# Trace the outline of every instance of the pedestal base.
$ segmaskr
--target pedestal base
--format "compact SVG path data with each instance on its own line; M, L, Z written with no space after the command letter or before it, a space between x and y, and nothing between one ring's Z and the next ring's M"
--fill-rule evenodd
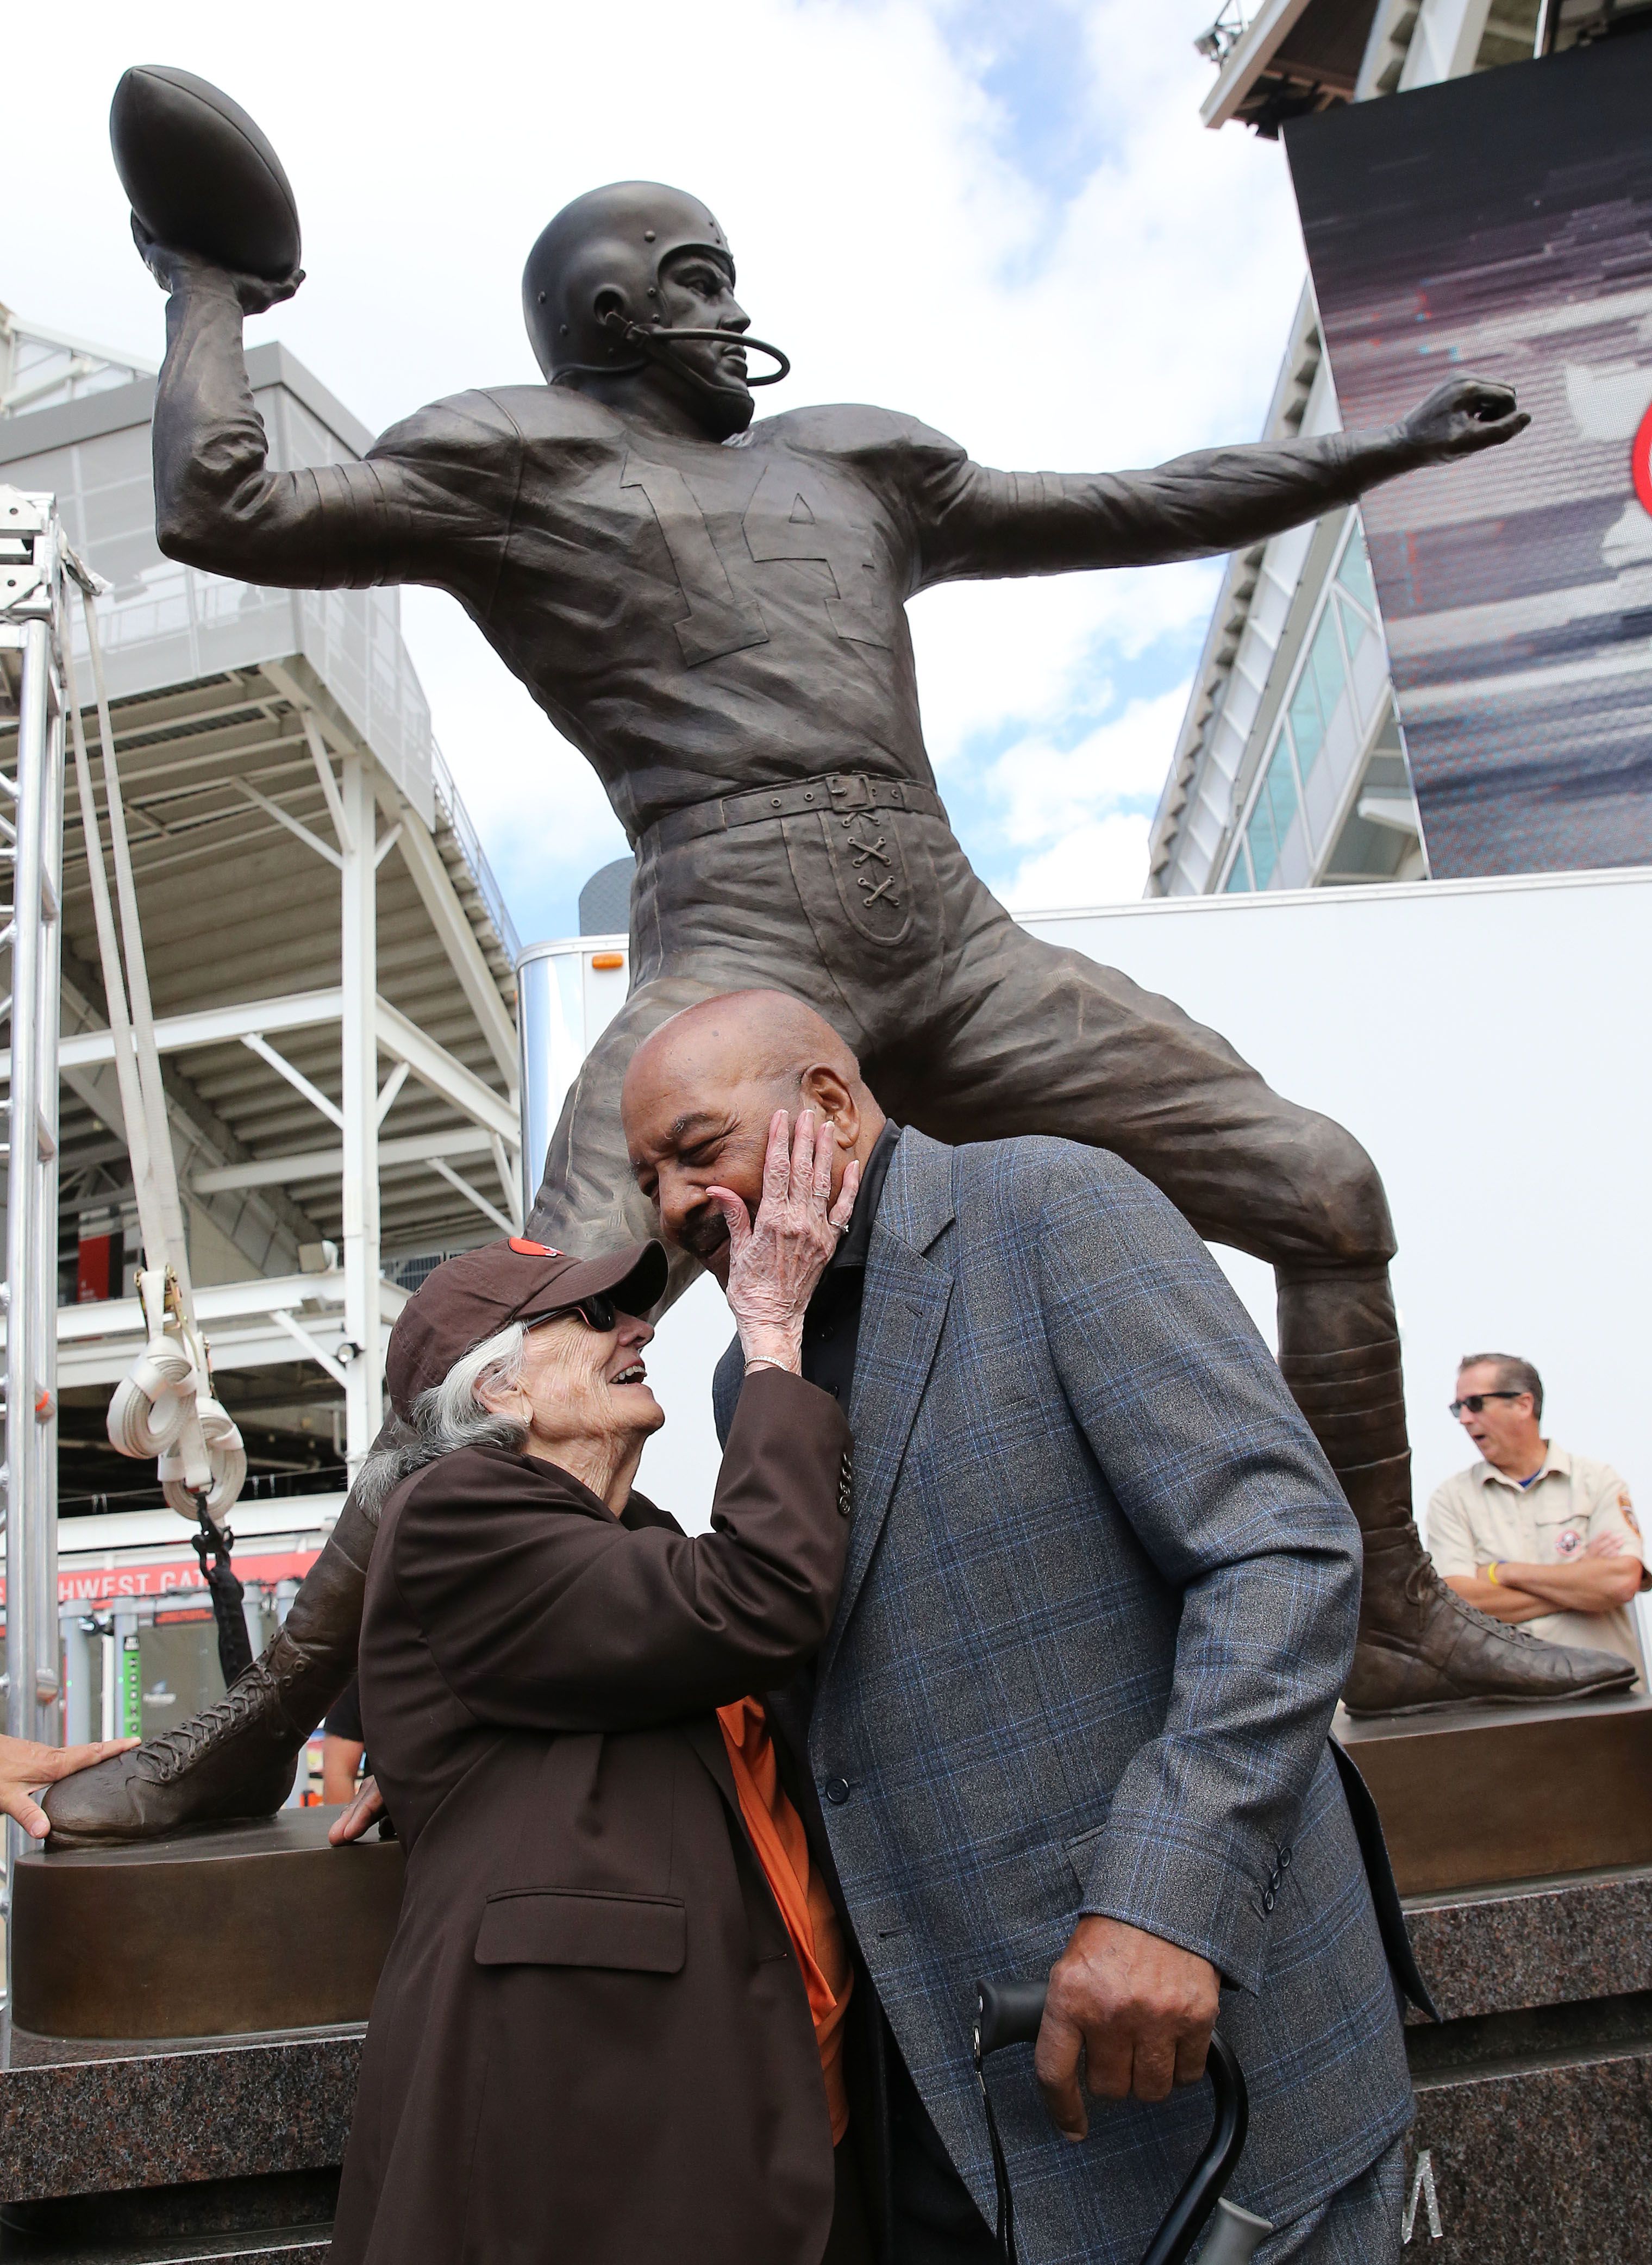
M1401 1895L1422 1894L1620 1866L1652 1864L1652 1699L1638 1698L1557 1707L1459 1707L1420 1715L1350 1719L1339 1710L1335 1727L1376 1801Z
M0 2017L0 2261L13 2265L206 2265L233 2259L236 2265L324 2265L338 2175L350 2123L363 2035L359 2026L283 2036L166 2044L144 2040L78 2044L27 2036Z
M325 1839L336 1809L285 1810L272 1819L127 1847L27 1854L18 1860L13 1900L15 2024L45 2037L172 2039L241 2035L364 2021L399 1912L404 1861L399 1843L370 1839L335 1850Z
M1408 2148L1408 2257L1418 2254L1440 2265L1639 2265L1648 2254L1652 2189L1646 2167L1652 2159L1652 1869L1634 1868L1411 1901L1407 1912L1419 1963L1445 2017L1439 2028L1418 2022L1407 2030L1418 2111Z

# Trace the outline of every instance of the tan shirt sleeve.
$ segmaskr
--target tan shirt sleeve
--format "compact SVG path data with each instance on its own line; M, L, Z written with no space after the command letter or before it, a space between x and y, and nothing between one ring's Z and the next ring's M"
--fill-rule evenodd
M1587 1490L1590 1504L1587 1539L1591 1541L1603 1533L1613 1533L1626 1553L1633 1554L1645 1567L1646 1548L1627 1484L1611 1466L1593 1463L1587 1466ZM1652 1587L1652 1579L1643 1572L1641 1588Z
M1437 1570L1444 1577L1463 1577L1476 1574L1477 1557L1466 1506L1462 1498L1463 1487L1473 1482L1465 1473L1443 1483L1430 1498L1428 1515L1428 1546Z

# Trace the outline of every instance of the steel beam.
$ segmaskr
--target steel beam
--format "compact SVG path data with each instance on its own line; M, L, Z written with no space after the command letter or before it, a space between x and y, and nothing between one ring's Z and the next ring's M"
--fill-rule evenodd
M399 847L403 860L467 1000L506 1082L513 1086L517 1073L517 1042L513 1024L433 837L411 808L402 810Z
M370 758L357 749L344 757L341 799L348 848L344 852L341 895L343 1164L342 1197L346 1335L354 1349L348 1360L346 1387L346 1456L353 1480L382 1425L382 1336L377 1290L380 1278L380 1240L377 1045L386 1007L377 996L375 819Z
M516 1111L454 1056L427 1036L381 996L377 1001L377 1041L380 1047L396 1060L405 1062L413 1075L472 1120L496 1132L513 1148L520 1145L520 1131Z
M157 1048L164 1053L231 1042L251 1034L318 1025L339 1020L343 1010L343 988L334 987L244 1002L156 1020L154 1030ZM81 1067L114 1062L113 1034L105 1030L77 1033L61 1041L59 1068ZM11 1055L0 1052L0 1082L11 1077Z
M338 1177L344 1170L345 1151L339 1147L258 1160L249 1163L207 1169L194 1175L189 1183L192 1192L199 1195ZM378 1158L381 1173L396 1167L428 1162L438 1157L449 1159L487 1154L496 1137L481 1126L466 1126L379 1142Z

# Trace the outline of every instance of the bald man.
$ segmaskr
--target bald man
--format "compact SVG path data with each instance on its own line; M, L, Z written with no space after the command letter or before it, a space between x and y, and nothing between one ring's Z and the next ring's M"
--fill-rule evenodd
M1216 2014L1252 2079L1251 2134L1234 2198L1279 2228L1258 2264L1398 2260L1402 2133L1412 2107L1394 1984L1424 2005L1369 1799L1328 1737L1356 1635L1360 1538L1335 1479L1267 1351L1198 1236L1149 1182L1105 1151L1045 1137L950 1147L889 1121L840 1034L790 996L747 991L681 1012L637 1049L623 1082L623 1127L638 1189L673 1247L725 1277L729 1196L754 1210L772 1111L812 1107L835 1133L834 1195L851 1157L862 1165L861 1194L804 1325L803 1373L840 1396L855 1437L854 1527L840 1612L812 1676L766 1701L816 1861L858 1946L864 1978L852 1995L851 2116L896 2265L990 2265L994 2189L968 2036L977 1978L1050 1977L1034 2084L1014 2061L994 2077L1024 2258L1138 2259L1208 2126L1208 2106L1193 2093ZM743 1380L737 1346L717 1373L718 1423L725 1430ZM1089 2138L1080 2058L1091 2092L1112 2103Z

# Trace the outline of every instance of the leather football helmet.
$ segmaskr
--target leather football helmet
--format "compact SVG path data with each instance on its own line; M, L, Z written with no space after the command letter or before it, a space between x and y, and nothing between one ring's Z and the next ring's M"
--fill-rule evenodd
M699 251L714 256L734 277L734 260L719 222L699 200L662 184L631 180L593 190L574 200L551 220L529 252L523 276L523 309L538 364L549 382L576 372L615 373L641 367L644 357L635 341L625 335L625 325L649 326L659 322L658 280L661 261L684 251Z

